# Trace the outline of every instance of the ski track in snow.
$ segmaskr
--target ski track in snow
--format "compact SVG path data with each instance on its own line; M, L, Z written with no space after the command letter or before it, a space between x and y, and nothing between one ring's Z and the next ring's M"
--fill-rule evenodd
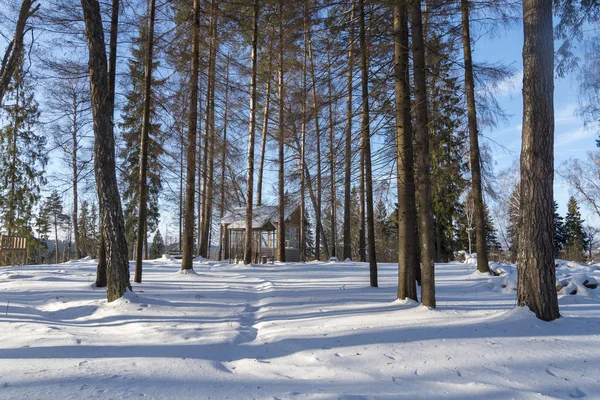
M394 264L380 264L380 288L368 288L368 264L339 262L242 266L203 261L194 263L195 274L178 274L179 263L163 259L144 263L144 283L134 285L134 292L115 302L106 303L104 289L94 288L95 263L89 260L55 265L0 268L0 399L114 399L129 398L172 399L476 399L543 399L600 398L600 303L597 296L560 296L562 318L549 324L538 320L527 309L515 308L515 294L492 289L504 278L474 275L474 266L459 264L436 264L438 309L433 310L411 302L395 301L397 274ZM600 270L593 274L600 281Z

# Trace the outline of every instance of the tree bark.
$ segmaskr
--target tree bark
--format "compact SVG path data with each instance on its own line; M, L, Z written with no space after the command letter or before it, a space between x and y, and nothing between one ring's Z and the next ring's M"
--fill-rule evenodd
M421 280L422 288L422 303L427 306L436 307L435 293L433 215L430 173L430 157L428 128L426 75L425 52L422 28L421 0L410 0L408 9L411 25L414 81L415 93L416 147L416 165L417 169L416 184L418 191L418 211L422 272Z
M480 154L478 140L478 133L474 84L470 31L469 10L469 0L461 0L462 26L462 37L464 57L465 83L467 101L468 119L468 124L470 143L470 158L472 181L472 191L474 204L477 260L477 267L479 272L485 273L489 273L489 267L487 253L485 226L485 219L480 161Z
M155 9L155 0L149 0L149 7L148 28L145 61L144 92L142 126L138 189L139 195L136 245L135 266L134 282L138 283L142 283L142 264L144 243L146 242L146 228L147 194L148 188L147 181L149 133L151 124L150 117L150 113L152 98L152 76L154 31Z
M244 253L244 262L246 265L251 263L252 259L252 230L253 208L253 190L254 160L254 150L256 123L256 102L257 54L258 30L259 4L259 0L254 0L253 5L253 18L251 68L250 107L249 133L248 144L248 167L247 180L246 203L246 229Z
M227 138L228 116L229 92L230 64L231 54L228 54L226 70L225 93L223 123L223 142L221 166L221 182L220 203L219 210L221 219L223 218L225 211L225 174L227 155ZM227 232L220 223L219 246L219 250L218 259L219 261L223 259L223 248L224 236Z
M208 135L205 141L206 151L206 160L207 168L205 172L205 189L203 203L202 234L201 233L200 255L205 258L208 258L208 250L210 243L211 220L213 203L214 157L215 137L215 94L216 72L216 60L218 52L217 31L217 7L216 2L212 0L211 5L212 19L211 23L210 44L210 54L208 75L209 83L209 88L207 102L207 122L206 131Z
M364 156L367 220L369 261L370 267L370 283L371 287L377 287L378 283L376 253L374 220L373 197L372 171L371 160L370 133L369 89L368 86L369 70L367 42L365 32L365 21L364 0L359 0L360 26L361 63L362 75L362 119L361 123L362 127L362 141L361 146L363 150Z
M108 85L109 89L108 98L111 110L111 119L114 126L114 111L115 97L116 75L116 66L118 29L119 11L119 0L112 0L110 37L109 50L108 79ZM107 283L107 279L106 275L107 271L106 249L104 239L102 220L100 217L99 226L98 261L96 287L106 287ZM100 215L102 215L101 205L99 201L99 207Z
M265 94L265 102L263 114L263 121L261 143L261 147L259 159L259 167L257 181L257 195L256 206L262 206L262 188L264 168L266 147L267 141L268 127L270 108L271 85L272 65L272 51L271 44L269 44L269 50L268 67L267 80Z
M105 242L107 263L107 298L109 302L113 301L121 297L130 286L129 279L129 270L127 246L122 212L116 177L115 154L115 143L112 119L112 105L109 98L109 85L102 19L99 5L97 0L81 0L86 28L86 36L88 41L90 82L95 140L94 147L94 163L97 189L102 215L103 234Z
M195 199L196 149L196 141L198 118L198 87L199 65L199 51L200 9L200 0L194 0L193 5L192 48L192 55L190 81L190 105L188 127L187 160L186 183L186 196L184 218L184 234L183 247L182 270L193 270L194 229L195 225L194 217Z
M77 118L78 112L77 97L77 93L73 91L73 130L72 134L73 146L71 154L72 158L72 173L73 175L72 180L73 202L73 214L72 212L75 247L75 259L81 259L81 248L78 218L78 170L77 166L78 158L78 123Z
M408 21L406 3L393 5L394 67L396 114L396 151L398 195L398 299L410 299L417 300L416 280L415 271L420 268L417 255L416 212L414 173L413 144L412 122L410 112L409 50Z
M305 237L306 237L305 226L306 213L305 198L305 156L306 140L307 118L307 86L306 82L307 78L307 51L308 39L307 35L308 25L308 11L307 0L303 0L304 10L303 38L304 36L303 49L302 78L302 113L301 132L300 155L300 165L299 169L300 179L300 220L299 237L300 261L305 262L306 258Z
M285 251L285 227L284 223L285 213L285 209L284 164L284 107L284 30L283 0L279 0L279 45L278 80L278 95L279 99L278 110L279 117L278 148L278 214L277 239L277 257L280 262L286 262Z
M0 68L0 106L2 103L3 97L9 85L13 75L19 64L19 59L23 51L24 41L24 37L27 31L26 26L28 20L39 8L41 4L35 4L35 0L23 0L21 6L17 22L13 39L8 45L5 51Z
M553 192L554 170L554 108L553 99L554 91L553 68L554 62L552 0L523 0L524 41L523 52L523 131L522 136L520 200L520 229L518 253L518 306L528 306L541 320L550 321L560 317L556 288L556 281L553 246Z
M352 128L353 110L352 106L353 98L353 58L354 36L354 14L355 4L353 0L350 14L349 25L349 45L348 56L347 79L347 103L345 137L345 164L344 187L344 209L343 232L343 256L345 260L352 258L351 235L351 214L350 210L351 204L351 177L352 137Z
M317 195L315 211L315 219L318 224L322 224L321 218L322 202L322 183L321 152L320 138L321 134L319 122L319 107L316 89L316 78L313 53L311 27L309 22L308 38L308 49L310 66L313 97L313 108L315 120L315 137L316 151L317 173ZM316 228L315 241L315 259L320 261L321 237L321 231ZM329 258L327 254L325 258Z
M328 92L329 134L329 149L330 183L330 208L331 218L330 222L331 226L331 257L337 257L337 253L336 249L337 243L337 215L336 198L337 200L335 173L334 126L333 102L333 98L330 51L332 51L328 46L327 58L328 64L328 68L327 72L328 76Z

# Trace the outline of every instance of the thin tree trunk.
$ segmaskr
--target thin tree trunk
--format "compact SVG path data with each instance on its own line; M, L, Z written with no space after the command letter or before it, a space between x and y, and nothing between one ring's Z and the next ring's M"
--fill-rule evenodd
M464 57L465 83L467 101L468 119L468 125L470 141L470 158L472 181L472 190L474 206L477 259L477 267L479 272L485 273L489 273L489 267L487 253L485 226L485 218L482 188L482 183L480 163L480 153L478 141L478 133L472 59L469 14L469 0L461 0L462 24L462 37Z
M313 106L315 117L315 128L317 172L317 198L315 210L315 219L318 224L322 224L321 218L322 202L321 152L320 139L321 135L319 121L319 108L316 90L316 79L312 46L311 29L309 23L309 29L308 33L309 37L308 44L308 49L310 65L313 97ZM321 231L316 228L315 241L315 256L316 260L320 260L320 253ZM328 255L325 256L329 259Z
M410 299L417 300L416 280L415 271L420 267L417 256L416 211L414 172L412 124L410 110L409 51L408 20L406 3L394 5L393 10L395 86L396 118L396 151L398 195L398 299Z
M258 26L259 8L259 0L254 0L253 5L253 19L252 42L251 66L250 111L248 147L248 170L247 181L246 204L246 222L244 256L244 262L246 265L251 263L252 259L252 239L253 191L254 159L254 150L256 123L256 97L257 59Z
M415 95L416 145L416 162L417 170L416 185L419 192L417 197L419 204L418 209L422 272L421 280L422 286L422 304L431 307L436 307L435 292L434 260L433 213L430 174L430 160L427 106L425 51L422 30L421 0L409 0L409 13L411 25Z
M55 264L59 264L59 251L58 232L58 217L56 214L54 217L55 242Z
M278 93L279 101L278 110L279 116L278 149L278 215L277 238L277 259L281 262L286 262L285 251L285 209L284 211L285 203L284 170L284 27L283 22L284 18L283 11L283 0L279 0L279 48L278 83Z
M371 287L377 287L378 283L376 255L374 217L373 200L372 167L371 164L369 98L368 78L369 69L367 49L367 44L365 32L365 21L364 0L359 0L360 24L361 67L362 69L362 121L361 125L362 135L361 134L362 141L361 145L364 156L366 195L367 223L368 233L368 244L370 271L370 283Z
M327 56L328 66L328 94L329 98L328 101L329 123L329 152L330 174L330 204L331 222L330 220L331 228L331 257L336 258L337 256L336 248L337 244L337 229L336 200L337 196L335 184L335 161L334 138L334 125L333 102L333 91L332 89L330 47L328 46Z
M139 176L138 188L139 194L136 247L134 283L142 283L142 266L143 248L147 237L146 232L147 190L148 148L150 125L150 115L152 91L151 85L152 83L154 28L155 12L155 0L149 0L149 6L148 29L147 38L145 64L144 89L143 112L140 153Z
M350 210L351 206L351 168L352 146L352 128L353 110L352 106L353 98L353 58L354 36L354 14L355 4L353 0L350 14L349 27L349 44L348 57L347 80L347 90L348 94L347 101L347 122L345 130L345 168L344 191L344 218L343 225L344 259L352 259L351 233L351 214Z
M89 63L90 81L95 140L94 147L94 164L97 190L101 207L103 232L106 250L107 268L107 298L109 302L113 301L121 297L130 286L129 279L129 263L123 217L117 183L115 159L115 143L112 119L113 105L110 100L108 69L105 50L104 35L99 4L97 0L81 0L86 28L86 33L89 51Z
M553 247L553 192L554 170L554 106L553 101L554 89L553 70L554 60L552 6L552 0L524 0L523 5L524 40L523 53L523 130L522 138L520 200L520 229L518 253L518 306L528 306L541 320L550 321L560 317L556 287L556 280Z
M184 224L184 236L183 247L182 270L193 270L193 264L194 230L195 184L196 162L196 141L198 118L198 86L199 64L199 51L200 9L200 0L194 0L193 5L192 48L192 56L190 82L190 103L188 133L187 162L186 183L186 194Z
M78 219L78 170L77 166L78 156L77 147L78 143L77 138L78 132L77 109L77 95L74 93L73 104L73 128L72 137L73 141L72 156L72 166L73 180L72 184L73 196L73 214L72 212L74 234L75 246L75 259L81 259L81 253L80 246L81 248Z
M300 220L299 239L300 261L304 262L306 261L305 248L305 221L306 217L305 194L305 156L306 138L307 116L307 88L306 84L307 76L307 45L308 41L307 37L308 15L307 0L304 0L304 13L303 36L304 36L303 49L302 78L302 113L301 132L300 155Z
M225 96L223 121L223 142L221 166L221 183L220 204L219 208L220 212L220 219L223 218L225 210L225 174L227 154L227 138L228 116L229 83L230 65L230 60L231 54L228 54L227 60L225 88ZM224 236L226 231L220 223L219 248L219 252L218 259L220 262L223 258L223 248Z
M272 64L272 44L269 44L268 73L265 94L265 102L263 114L263 121L261 143L261 147L259 159L259 167L257 181L257 195L256 206L262 206L262 188L264 169L266 147L268 130L268 126L270 107L271 86Z
M205 144L207 149L206 154L206 159L207 167L205 179L206 183L203 202L203 213L202 240L200 248L200 255L205 258L208 258L208 250L210 243L210 237L211 219L213 203L214 157L215 137L215 100L216 60L218 52L217 31L217 9L216 2L212 0L211 4L212 20L211 27L210 48L209 71L208 70L209 88L207 102L207 127L206 131L208 135Z
M180 175L179 198L178 221L179 225L178 238L178 250L182 251L183 222L183 198L184 192L183 188L184 176L184 165L183 167L184 158L183 156L185 148L184 147L184 137L183 126L180 132Z

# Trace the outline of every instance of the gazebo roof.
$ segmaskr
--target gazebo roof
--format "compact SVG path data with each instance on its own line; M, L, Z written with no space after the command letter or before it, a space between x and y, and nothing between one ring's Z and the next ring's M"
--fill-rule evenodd
M270 230L274 230L277 223L278 206L255 206L253 209L252 229ZM245 229L246 223L246 211L245 207L237 207L225 215L221 220L221 224L228 225L228 229ZM292 214L298 209L298 205L288 205L284 211L284 219L285 221L289 220Z

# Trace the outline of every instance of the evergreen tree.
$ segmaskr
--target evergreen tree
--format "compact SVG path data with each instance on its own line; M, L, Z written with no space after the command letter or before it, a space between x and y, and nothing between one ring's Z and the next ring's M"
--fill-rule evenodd
M157 230L156 234L154 236L152 243L150 247L150 251L149 258L152 259L156 259L161 257L164 253L166 248L161 234L160 230Z
M554 200L554 215L553 219L554 231L554 253L555 257L559 257L558 256L564 248L566 240L566 235L565 231L564 220L562 216L558 212L558 203Z
M49 220L52 225L54 229L55 243L54 253L55 257L55 261L57 264L59 263L58 230L67 220L68 216L63 213L63 206L61 197L58 191L54 190L45 200L43 207L43 211Z
M565 246L564 255L566 259L577 261L583 261L584 257L584 251L586 248L586 236L583 227L583 222L577 201L572 195L569 199L567 207L568 209L565 219L564 229L565 235Z
M485 229L486 239L486 245L489 251L493 251L500 248L501 246L498 240L497 236L497 232L488 206L484 202Z
M124 145L119 154L123 174L121 182L123 190L125 226L129 252L132 259L136 241L139 198L140 143L142 130L143 108L143 86L145 63L144 58L145 54L147 25L143 24L135 41L132 50L132 57L128 63L129 70L128 75L130 87L125 96L126 100L122 115L122 122L118 125L122 130ZM163 152L158 140L162 134L160 124L152 122L158 119L155 105L152 101L148 147L148 161L147 182L148 186L146 232L155 230L160 216L158 204L159 194L162 188L161 181L161 165L159 159ZM153 79L152 86L152 94L163 83ZM153 69L158 69L159 63L154 61Z
M34 97L34 89L23 66L23 54L7 91L6 102L2 107L7 123L0 131L0 223L5 233L11 235L29 236L33 217L33 208L39 199L41 186L45 184L44 173L44 168L47 162L47 155L45 151L46 138L36 133L40 113L38 109L38 104Z
M91 254L91 239L89 235L90 233L90 213L89 209L88 202L84 200L81 205L78 218L79 235L78 242L80 246L80 256L85 257Z

